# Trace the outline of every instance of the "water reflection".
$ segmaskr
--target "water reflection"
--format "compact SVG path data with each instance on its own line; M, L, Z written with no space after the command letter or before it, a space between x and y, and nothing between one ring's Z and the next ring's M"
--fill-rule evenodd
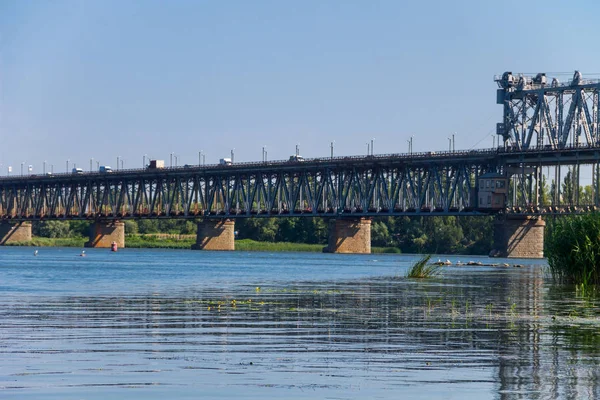
M154 293L105 296L22 297L15 295L2 299L0 365L3 389L15 394L45 393L50 389L62 398L79 395L93 387L99 399L116 390L129 390L128 397L165 397L164 387L181 396L201 390L209 397L257 396L279 398L312 398L326 395L338 398L396 398L399 392L413 398L490 398L564 399L600 398L598 379L599 305L595 299L582 299L548 284L539 268L509 269L453 269L447 270L442 279L418 281L395 277L323 281L301 281L285 284L241 285L234 287L190 287L176 292L160 291Z

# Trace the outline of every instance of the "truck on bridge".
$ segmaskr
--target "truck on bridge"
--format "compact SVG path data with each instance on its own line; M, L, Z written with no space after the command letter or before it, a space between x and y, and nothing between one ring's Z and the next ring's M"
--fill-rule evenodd
M150 163L147 168L150 169L163 169L164 167L164 160L150 160Z

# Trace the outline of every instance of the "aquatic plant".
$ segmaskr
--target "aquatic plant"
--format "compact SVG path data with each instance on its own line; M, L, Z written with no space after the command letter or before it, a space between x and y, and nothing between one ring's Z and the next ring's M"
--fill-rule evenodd
M574 283L585 287L589 285L600 285L600 213L593 213L585 215L567 216L556 219L549 224L545 240L545 251L548 261L550 272L553 278L561 282Z
M416 262L413 265L407 272L406 277L409 278L415 278L422 279L427 278L441 274L441 265L430 264L429 261L432 255L426 255Z

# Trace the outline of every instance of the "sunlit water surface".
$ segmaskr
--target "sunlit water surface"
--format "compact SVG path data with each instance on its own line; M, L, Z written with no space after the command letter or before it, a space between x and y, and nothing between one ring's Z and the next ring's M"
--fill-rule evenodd
M116 253L91 248L83 258L76 249L43 248L35 257L32 249L0 247L0 398L29 399L195 399L199 398L272 399L497 399L600 398L599 378L600 342L599 302L565 287L553 285L543 272L544 263L511 259L525 268L446 266L440 278L414 281L403 277L416 256L400 255L361 255L234 253L124 249ZM465 256L448 258L453 262L479 259Z

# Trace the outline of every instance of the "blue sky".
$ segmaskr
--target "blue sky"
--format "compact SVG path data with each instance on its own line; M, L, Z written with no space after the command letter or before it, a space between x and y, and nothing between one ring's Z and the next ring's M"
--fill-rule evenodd
M491 147L495 124L501 120L501 107L495 104L496 87L492 77L508 69L514 72L567 72L569 77L576 68L588 77L600 72L598 45L600 3L593 1L410 1L226 1L52 1L0 0L0 173L4 175L9 164L15 172L24 163L40 173L44 159L58 171L64 171L67 159L89 169L89 159L115 167L117 156L125 160L125 168L141 167L143 156L168 160L171 153L178 155L179 164L197 164L199 150L205 151L207 163L216 162L235 148L235 161L261 160L262 145L266 145L270 159L283 159L294 153L296 143L304 157L328 156L330 142L335 140L336 155L366 154L366 143L375 138L375 153L406 152L408 139L414 135L414 151L446 150L449 136L456 131L456 148Z

